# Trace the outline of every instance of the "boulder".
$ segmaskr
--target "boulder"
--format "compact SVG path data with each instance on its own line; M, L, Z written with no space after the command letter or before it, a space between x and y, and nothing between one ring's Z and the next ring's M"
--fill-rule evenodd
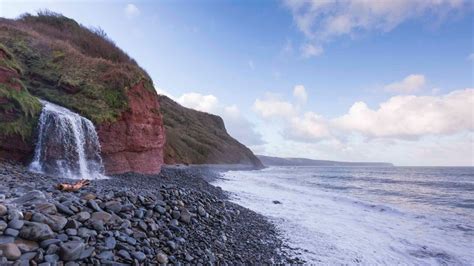
M3 253L3 256L10 260L15 260L19 259L21 255L21 251L19 249L16 244L12 243L8 243L6 244L0 244L0 249Z
M25 222L25 223L20 232L20 237L21 237L28 240L32 240L39 241L51 238L54 236L54 233L48 225L46 224L34 222Z
M70 242L62 243L60 246L60 256L62 260L67 261L71 261L79 259L81 255L85 248L85 244L83 242L79 241L68 241Z

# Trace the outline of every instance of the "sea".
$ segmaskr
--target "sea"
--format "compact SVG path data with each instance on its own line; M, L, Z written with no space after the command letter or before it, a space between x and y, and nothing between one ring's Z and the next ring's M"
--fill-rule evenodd
M273 167L252 171L231 171L223 173L222 178L212 183L228 192L232 201L266 216L276 226L284 241L289 247L286 251L305 260L309 264L357 264L450 265L474 265L474 167L309 167L299 166L297 167Z

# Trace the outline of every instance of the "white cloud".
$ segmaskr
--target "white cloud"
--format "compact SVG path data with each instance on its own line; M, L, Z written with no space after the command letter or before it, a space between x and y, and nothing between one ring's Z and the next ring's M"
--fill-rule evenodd
M298 28L305 36L310 44L306 44L302 50L304 56L316 56L323 52L321 45L328 41L337 37L346 35L352 36L361 32L379 31L384 32L390 31L405 21L427 15L442 18L456 11L462 11L468 0L392 0L388 1L382 0L286 0L285 3L292 13L295 23Z
M309 58L310 57L317 56L323 53L323 48L320 46L315 44L307 43L301 46L301 50L303 57Z
M307 112L300 116L296 116L291 119L288 127L285 129L284 134L291 139L305 141L317 141L331 136L327 123L321 116L315 113L311 112Z
M302 142L317 142L325 139L343 141L353 134L372 139L391 139L416 140L428 136L447 136L467 131L474 131L474 89L470 89L458 90L445 95L420 96L408 95L400 95L392 97L379 105L378 109L370 109L365 102L355 102L346 114L330 119L310 111L301 112L296 104L282 100L272 95L268 96L263 100L257 99L254 104L254 111L265 120L269 118L279 118L277 125L285 138Z
M448 135L466 131L470 131L474 130L474 89L466 89L464 90L458 90L442 96L396 96L391 98L387 101L380 104L379 108L375 110L371 109L363 102L357 102L350 108L348 113L338 118L334 119L333 124L336 127L346 131L359 133L368 137L383 138L416 139L428 135Z
M218 98L213 95L203 95L198 93L192 92L188 93L186 93L177 98L177 102L186 107L205 112L210 112L214 111L218 104Z
M411 74L403 79L402 81L395 82L387 85L383 88L387 91L405 94L415 93L423 88L426 82L424 75L418 74Z
M256 100L253 107L254 111L262 117L266 119L273 118L287 118L292 117L296 114L296 110L292 103L280 99L277 96L269 93L268 92L263 100L257 99Z
M239 117L240 115L240 111L236 105L235 104L233 105L224 107L224 111L228 116L233 117Z
M133 4L127 4L125 8L124 9L125 16L130 19L135 17L139 16L141 12L140 11L137 6L136 6Z
M472 61L474 61L474 53L472 53L468 55L467 60Z
M235 105L223 107L219 112L225 122L226 128L230 135L244 144L249 146L260 145L265 143L262 139L262 135L255 130L255 125L241 115L239 108Z
M306 103L307 99L307 94L304 86L302 85L296 85L293 90L293 95L299 102L303 104Z

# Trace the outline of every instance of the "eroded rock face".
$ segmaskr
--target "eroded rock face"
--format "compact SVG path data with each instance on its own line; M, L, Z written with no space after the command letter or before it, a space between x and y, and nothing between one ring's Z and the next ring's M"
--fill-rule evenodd
M153 174L159 172L163 163L163 150L165 139L163 124L156 92L146 89L141 81L127 92L128 104L128 110L124 112L118 120L112 123L107 123L99 125L97 127L106 174L116 174L130 172L149 174Z

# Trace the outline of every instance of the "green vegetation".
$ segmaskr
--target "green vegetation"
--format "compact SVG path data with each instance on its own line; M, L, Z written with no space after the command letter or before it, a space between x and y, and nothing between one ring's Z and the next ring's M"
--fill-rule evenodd
M16 20L0 19L0 50L5 55L0 58L0 67L16 70L20 74L20 78L32 95L66 107L73 110L90 119L96 124L115 121L127 107L127 91L141 81L146 89L154 90L152 81L146 72L137 65L135 61L113 43L101 29L88 29L73 20L56 13L48 11L41 11L36 15L25 14Z
M160 105L166 134L165 159L165 163L184 163L195 164L218 163L238 163L251 164L255 166L261 166L260 162L249 149L231 137L226 131L223 120L219 117L211 114L201 112L183 107L172 100L165 96L159 96Z
M18 72L18 73L22 73L23 71L19 64L18 63L14 58L13 54L1 43L0 44L0 67L4 68L8 70L12 70Z
M41 109L41 105L38 98L52 102L75 111L92 120L96 125L116 121L128 107L128 90L140 83L148 90L154 91L153 83L147 73L137 65L135 61L113 43L101 29L89 29L70 19L59 14L47 11L42 11L35 15L26 14L15 20L0 18L0 141L20 138L30 147Z
M41 105L37 98L28 93L28 92L24 87L19 91L8 87L4 84L0 84L0 100L2 103L0 106L0 123L2 124L0 128L0 134L7 136L14 134L19 134L24 141L29 140L35 126L39 114L41 110Z

